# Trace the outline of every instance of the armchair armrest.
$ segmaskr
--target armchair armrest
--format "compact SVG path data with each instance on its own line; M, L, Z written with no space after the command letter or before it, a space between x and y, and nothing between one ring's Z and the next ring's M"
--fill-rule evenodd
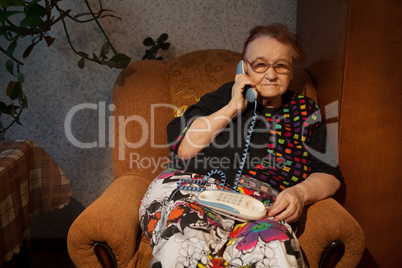
M365 249L365 244L364 235L362 229L356 220L337 202L333 198L329 198L317 202L307 207L299 220L297 227L296 234L299 240L301 246L306 255L307 260L311 268L318 267L322 255L325 249L334 241L341 241L345 246L345 252L337 267L357 267Z
M98 243L106 243L114 253L119 267L127 267L134 257L135 252L138 247L140 242L138 239L141 232L139 224L139 216L138 207L143 196L146 191L150 181L140 176L132 175L125 175L115 180L100 197L89 206L79 215L70 228L67 239L68 252L72 260L77 267L101 267L94 251L94 245Z

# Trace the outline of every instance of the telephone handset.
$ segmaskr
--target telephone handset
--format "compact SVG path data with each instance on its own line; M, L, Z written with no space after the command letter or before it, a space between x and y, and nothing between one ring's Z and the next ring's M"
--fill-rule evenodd
M251 103L252 103L256 100L257 96L257 92L250 87L252 86L247 85L245 88L245 90L243 92L244 97ZM244 71L243 60L240 60L237 66L236 70L236 74L241 74L245 73Z

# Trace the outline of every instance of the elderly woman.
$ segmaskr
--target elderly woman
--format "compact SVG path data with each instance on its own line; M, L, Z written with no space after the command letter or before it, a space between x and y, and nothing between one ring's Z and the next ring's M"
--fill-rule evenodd
M292 78L292 67L305 56L297 38L283 25L275 24L268 26L259 26L253 29L245 43L242 56L244 72L236 75L235 81L224 85L214 92L204 95L199 102L188 109L182 117L174 119L168 126L168 139L172 153L172 166L153 181L143 199L140 209L141 225L153 249L153 266L158 267L304 267L303 260L297 240L289 224L298 221L304 206L333 195L339 187L342 177L332 151L328 149L326 128L316 104L309 98L288 90L289 83ZM240 222L222 215L197 203L196 196L205 189L219 189L238 192L249 195L263 202L267 208L267 216L259 220ZM248 103L243 94L247 87L251 87L256 97L256 103Z

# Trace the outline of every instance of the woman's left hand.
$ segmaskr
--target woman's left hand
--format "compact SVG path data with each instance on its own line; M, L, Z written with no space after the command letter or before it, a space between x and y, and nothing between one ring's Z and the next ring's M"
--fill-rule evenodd
M282 220L292 224L297 221L301 215L304 207L315 202L334 195L340 186L340 182L333 175L322 173L311 173L306 179L306 180L294 186L284 189L276 198L274 205L268 209L268 217L274 217L274 220L278 221Z
M282 220L289 223L292 223L297 221L302 213L303 209L305 205L305 198L303 190L297 186L293 186L285 189L278 195L274 204L272 207L268 208L268 217L274 217L274 221L280 221Z

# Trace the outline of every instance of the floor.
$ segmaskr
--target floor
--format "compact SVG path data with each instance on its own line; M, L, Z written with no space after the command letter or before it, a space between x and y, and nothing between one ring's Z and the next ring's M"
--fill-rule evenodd
M21 250L20 254L14 256L13 260L5 263L5 264L2 268L67 268L75 268L68 254L66 245L66 241L62 239L51 240L32 240L29 246L25 245Z

